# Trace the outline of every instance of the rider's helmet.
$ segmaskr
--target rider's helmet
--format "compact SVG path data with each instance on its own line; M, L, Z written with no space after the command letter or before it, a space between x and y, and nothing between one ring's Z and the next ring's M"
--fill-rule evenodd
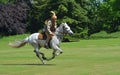
M57 17L54 11L50 11L51 15L51 20L57 20Z
M47 14L49 14L48 17L47 21L46 19L45 22L46 26L48 22L48 20L51 20L54 24L57 19L57 17L54 11L51 11Z

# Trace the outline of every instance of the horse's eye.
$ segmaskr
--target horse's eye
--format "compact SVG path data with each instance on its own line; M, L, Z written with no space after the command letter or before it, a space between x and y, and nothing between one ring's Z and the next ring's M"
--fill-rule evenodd
M63 27L67 30L69 28L65 27Z

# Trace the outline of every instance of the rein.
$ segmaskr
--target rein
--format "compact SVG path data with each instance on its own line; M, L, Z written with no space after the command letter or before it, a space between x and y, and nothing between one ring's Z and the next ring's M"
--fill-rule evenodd
M58 30L60 31L56 31L57 33L61 33L56 35L60 36L64 36L65 34L64 30L64 26L62 27L63 29L63 31Z
M59 30L56 31L57 35L56 33L57 38L58 36L62 41L63 37L64 36L65 36L64 26L60 27L64 30L63 31Z

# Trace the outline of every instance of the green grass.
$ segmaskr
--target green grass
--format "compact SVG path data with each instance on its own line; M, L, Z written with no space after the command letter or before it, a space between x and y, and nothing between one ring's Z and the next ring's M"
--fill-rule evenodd
M1 39L0 40L0 75L120 75L120 39L110 39L92 40L80 40L80 42L76 42L64 43L61 44L61 48L63 49L64 53L59 56L57 56L54 60L50 61L46 61L47 64L46 65L42 65L38 58L35 55L33 51L33 49L28 43L27 45L23 47L18 49L12 48L7 45L9 41L12 41L26 37L28 35L23 36L17 35L19 36L9 37L5 37ZM49 57L52 50L46 50L43 48L40 50L44 51L47 56L48 57Z

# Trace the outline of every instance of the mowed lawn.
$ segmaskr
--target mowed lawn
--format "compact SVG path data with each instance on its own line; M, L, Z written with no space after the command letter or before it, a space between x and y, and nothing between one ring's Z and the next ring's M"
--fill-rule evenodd
M80 42L61 43L61 48L63 49L64 53L54 59L50 61L46 61L47 64L46 65L42 65L38 58L36 57L32 47L28 44L27 45L23 47L18 49L12 48L7 45L9 41L12 41L18 39L10 38L12 39L7 38L6 40L5 38L0 40L0 75L120 75L120 39L109 39L91 40L80 40ZM50 57L51 55L52 50L47 50L43 48L41 50L45 53L47 57Z

